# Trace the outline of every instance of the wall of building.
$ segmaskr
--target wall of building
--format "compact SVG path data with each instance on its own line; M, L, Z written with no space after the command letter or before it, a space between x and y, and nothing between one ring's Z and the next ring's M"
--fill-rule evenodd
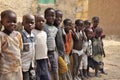
M120 6L120 0L89 0L88 7L89 5L88 10L88 16L90 20L93 16L99 16L100 18L100 25L104 30L105 34L112 35L120 35L120 8L119 10Z
M76 5L76 19L80 19L84 20L88 19L88 4L89 0L77 0Z
M55 0L55 4L39 4L37 0L11 0L13 1L9 0L0 0L0 12L2 12L4 10L9 9L15 11L18 16L18 21L21 21L23 15L28 13L32 13L36 14L38 12L42 14L44 14L44 10L49 7L53 7L53 8L62 10L63 12L64 18L69 18L73 20L74 19L76 15L75 12L76 0L69 0L69 2L66 0Z
M18 21L21 21L22 20L22 16L25 14L30 13L35 13L36 11L35 7L36 9L36 1L34 0L11 0L13 1L9 0L0 0L0 12L2 12L4 10L8 10L9 9L15 11L18 17ZM34 6L34 7L33 8L33 6Z
M42 14L44 14L44 10L49 7L51 7L57 9L62 10L63 14L63 18L69 18L73 20L74 21L76 14L75 12L76 0L68 0L70 1L66 0L56 0L55 3L56 4L38 4L38 9L39 11L38 12Z

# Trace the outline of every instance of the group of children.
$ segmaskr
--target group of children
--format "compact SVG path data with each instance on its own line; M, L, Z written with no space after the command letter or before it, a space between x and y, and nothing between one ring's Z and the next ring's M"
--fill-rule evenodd
M16 31L17 21L17 16L15 12L11 10L6 10L2 12L1 13L1 25L4 26L4 30L0 32L0 80L78 80L91 77L90 76L89 71L89 67L95 69L95 76L98 76L98 71L100 71L105 74L103 67L102 55L103 56L105 57L105 51L104 53L102 38L104 38L103 31L98 25L99 23L99 17L93 17L92 19L93 25L91 28L91 22L87 20L85 21L78 19L77 19L74 24L71 19L66 19L63 21L63 25L60 24L62 24L62 20L63 14L61 10L56 10L52 8L47 8L44 13L44 16L40 14L33 15L31 14L27 14L23 16L22 20L22 24L24 28L20 33ZM72 62L73 64L70 63ZM80 72L80 77L79 75Z

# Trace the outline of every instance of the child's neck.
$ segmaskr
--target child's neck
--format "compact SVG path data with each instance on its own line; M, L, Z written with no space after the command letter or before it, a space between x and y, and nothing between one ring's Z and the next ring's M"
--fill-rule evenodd
M36 30L42 31L42 29L39 29L35 27Z
M2 31L8 35L10 35L12 33L6 29L5 29Z
M47 25L52 26L53 26L53 24L48 22L46 22Z
M31 31L24 30L29 34L31 34Z
M53 25L57 28L59 28L60 24L55 24Z

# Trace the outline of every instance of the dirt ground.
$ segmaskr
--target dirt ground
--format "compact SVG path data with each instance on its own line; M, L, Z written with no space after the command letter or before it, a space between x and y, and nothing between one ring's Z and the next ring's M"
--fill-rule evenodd
M104 67L106 72L107 72L107 75L100 74L100 76L98 77L96 77L92 74L94 74L94 70L90 69L92 76L89 80L120 80L120 40L103 40L104 42L104 48L106 53L106 57L104 59L104 63L105 63Z

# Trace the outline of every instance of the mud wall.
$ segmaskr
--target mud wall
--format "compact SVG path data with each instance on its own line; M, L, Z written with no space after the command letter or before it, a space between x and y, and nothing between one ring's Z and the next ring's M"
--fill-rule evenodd
M120 11L120 0L89 0L88 7L89 5L88 10L88 16L90 20L93 16L99 16L100 18L100 25L104 30L105 34L110 35L120 35L120 13L119 15Z

